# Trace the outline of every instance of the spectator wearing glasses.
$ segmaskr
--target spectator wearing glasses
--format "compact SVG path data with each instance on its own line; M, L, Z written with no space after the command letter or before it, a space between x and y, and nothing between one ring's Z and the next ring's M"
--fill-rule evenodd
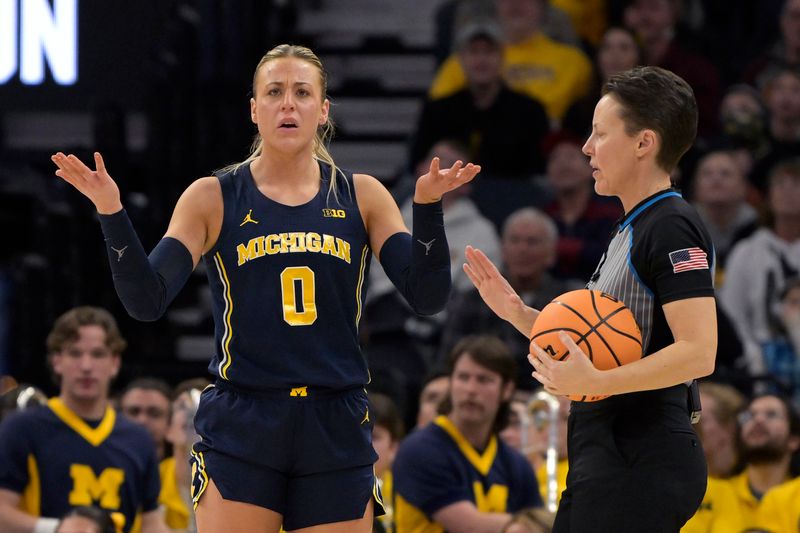
M788 481L798 474L797 465L792 465L793 457L800 448L800 418L788 400L781 396L769 394L755 397L739 415L739 434L745 468L740 474L731 478L730 482L735 490L744 522L743 528L756 527L761 499L767 491Z
M120 396L120 411L127 417L147 429L153 439L159 462L159 471L161 486L158 502L165 512L164 516L167 526L175 530L183 530L189 526L190 511L181 497L176 476L176 459L166 438L170 426L172 389L165 381L155 378L145 377L131 381ZM188 462L188 455L181 460Z

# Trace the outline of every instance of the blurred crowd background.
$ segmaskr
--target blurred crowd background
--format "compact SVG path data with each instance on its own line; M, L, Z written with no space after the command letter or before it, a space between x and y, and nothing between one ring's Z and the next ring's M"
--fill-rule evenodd
M58 150L76 153L86 162L94 149L102 152L146 249L160 240L178 195L195 179L245 157L256 130L249 119L250 86L255 65L266 50L283 41L310 46L329 71L329 94L337 130L331 151L342 168L375 175L392 191L409 219L414 179L435 155L447 165L458 158L479 163L484 169L473 185L445 197L445 218L453 263L454 290L447 310L432 317L415 316L373 261L367 305L361 322L362 343L372 371L371 391L389 396L406 428L415 427L423 386L442 374L448 353L466 333L499 336L518 362L517 388L525 392L537 388L525 359L529 342L489 312L460 269L466 243L483 249L530 306L541 307L557 295L583 285L592 274L622 209L616 200L596 197L588 161L581 151L604 79L640 63L665 67L685 78L695 90L700 112L698 139L673 176L676 187L697 207L715 242L720 342L715 373L708 380L739 396L732 410L745 409L753 395L776 394L800 405L800 0L250 0L140 0L136 1L54 0L44 5L73 4L77 17L77 81L62 86L45 60L43 81L31 84L12 68L0 84L0 373L55 393L46 365L45 337L57 315L80 304L110 309L129 343L117 389L142 376L156 377L171 385L203 375L214 346L208 287L201 264L163 319L151 324L129 319L114 293L100 229L91 204L56 177L48 155ZM18 1L16 28L23 44L27 0ZM0 47L14 41L0 36Z

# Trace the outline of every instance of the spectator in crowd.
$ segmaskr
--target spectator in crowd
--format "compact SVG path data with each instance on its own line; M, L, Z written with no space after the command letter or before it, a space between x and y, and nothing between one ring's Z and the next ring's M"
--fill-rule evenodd
M456 55L466 78L465 87L443 98L427 101L422 109L411 149L411 163L415 168L422 163L435 143L443 139L456 139L468 148L467 159L481 165L483 179L494 178L518 179L542 172L544 168L544 159L541 152L541 141L549 130L548 117L539 101L510 89L503 79L503 48L501 30L493 21L467 23L456 35Z
M607 11L606 0L549 0L550 7L558 8L565 12L569 17L576 32L580 40L592 47L597 46L601 39L607 24Z
M588 280L595 270L610 238L611 232L622 213L622 206L616 198L600 197L594 191L594 182L588 158L582 151L583 141L569 134L553 134L547 139L546 148L548 154L546 178L554 194L554 199L544 210L555 222L558 230L557 257L551 273L559 279Z
M119 531L111 515L107 512L99 508L91 506L81 506L73 509L63 517L55 533L118 533Z
M626 25L633 29L642 43L644 64L658 66L672 71L684 79L693 89L698 106L699 115L698 136L702 138L713 134L716 128L718 107L720 96L720 84L718 71L708 60L694 51L686 48L675 39L676 27L679 16L678 5L680 0L633 0L625 12Z
M190 512L181 495L176 477L176 459L173 455L171 447L166 438L170 426L172 395L172 390L166 382L157 378L146 377L132 380L121 393L119 403L120 411L130 419L146 428L152 437L156 447L161 485L159 503L165 511L164 516L167 526L174 530L185 530L190 524ZM188 462L188 453L179 460Z
M505 426L516 375L515 361L501 341L489 335L463 338L453 350L448 361L451 378L449 400L442 408L443 414L432 423L408 436L400 446L393 467L396 533L446 531L455 532L500 530L510 519L512 513L542 504L531 467L523 456L498 439L497 434Z
M541 211L531 208L524 208L511 214L505 222L501 237L502 270L511 285L527 305L537 308L543 307L560 294L579 287L581 282L555 279L548 271L555 265L558 236L558 231L554 222ZM440 350L440 360L444 360L458 341L465 336L477 332L494 335L502 339L509 347L520 369L516 385L523 390L530 390L537 385L527 369L528 342L511 324L500 318L482 303L480 295L475 289L455 294L448 308L447 320L444 328Z
M748 190L748 182L731 153L726 151L714 151L704 156L697 166L692 184L692 202L712 238L717 265L716 277L719 286L722 281L720 275L723 271L730 251L737 242L753 233L758 228L758 215L755 209L746 202Z
M697 429L702 442L708 465L708 472L710 477L725 479L731 477L739 466L740 456L738 445L738 429L736 417L743 408L745 403L745 398L737 389L730 385L708 381L702 381L699 385L699 389L702 408L702 416Z
M793 455L800 449L800 420L796 411L785 397L774 395L761 395L753 398L747 408L739 414L740 435L744 465L744 471L729 480L735 490L744 523L742 528L753 527L757 524L759 506L763 496L770 490L800 474L792 464Z
M729 481L716 478L710 476L707 481L707 487L701 503L696 512L680 530L680 533L739 533L744 532L744 521L735 490Z
M93 504L124 517L124 532L130 532L139 513L142 533L163 533L168 531L158 508L159 476L155 447L150 436L145 429L123 417L118 417L110 404L108 393L111 382L118 372L126 342L121 336L115 320L106 310L93 307L78 307L63 314L56 321L47 339L49 361L59 385L59 395L44 406L23 411L5 420L0 429L0 531L38 532L55 532L59 519L76 506Z
M749 179L758 187L763 190L765 183L765 178L776 164L785 159L796 157L800 154L800 70L784 69L776 72L768 79L763 90L763 97L768 113L768 147L766 152L754 166Z
M373 426L373 445L378 455L378 459L375 464L375 473L380 482L381 494L386 512L384 516L376 518L376 527L380 527L385 532L394 531L393 501L393 484L391 468L399 445L405 433L402 419L396 406L390 397L379 393L370 393L370 415Z
M768 181L767 201L771 212L772 222L770 226L761 228L748 238L741 241L731 252L726 265L725 282L720 291L719 297L723 308L732 320L745 346L748 365L752 375L762 375L766 369L762 349L764 344L774 338L778 329L777 311L781 295L787 280L800 274L800 159L791 159L778 164L773 170Z
M163 379L147 377L133 380L124 388L119 398L119 410L131 420L138 423L147 429L154 441L159 461L163 461L169 454L167 447L166 434L169 428L172 391L167 383Z
M787 68L797 70L800 66L800 0L785 0L780 15L779 24L780 34L773 46L747 68L744 74L744 80L759 87L763 87L776 72Z
M720 135L709 144L710 151L723 150L729 151L743 175L749 177L756 161L765 156L769 148L769 141L767 135L767 119L766 110L760 94L756 89L749 85L741 83L732 86L725 92L720 105Z
M792 532L800 528L800 476L781 484L768 491L764 496L759 507L757 522L757 527L772 533Z
M191 509L193 505L190 489L192 482L188 459L193 445L201 439L194 428L194 417L197 411L201 394L204 389L210 385L210 381L204 377L187 379L177 384L173 392L174 397L171 408L172 414L166 438L172 447L173 453L174 477L178 492L184 508ZM187 532L197 532L194 513L189 513L188 518ZM175 504L175 509L179 509L179 505Z
M449 394L450 380L450 376L444 371L435 371L430 373L424 382L420 396L415 428L420 429L424 427L434 420L438 413L439 407Z
M542 32L543 17L548 4L546 0L496 0L497 14L504 38L504 76L510 87L542 102L552 123L558 123L569 105L587 93L592 70L591 64L585 55L577 48L556 42ZM456 57L451 55L442 65L437 73L430 91L430 97L436 99L452 94L464 87L467 82L463 68Z
M571 105L567 111L561 125L562 129L566 130L581 138L587 137L591 132L592 120L595 106L601 95L601 89L604 83L613 75L639 65L642 61L642 51L636 37L630 29L618 26L614 26L607 29L603 34L596 53L595 64L595 74L593 85L586 95Z
M780 302L776 311L777 318L776 333L772 339L763 345L763 351L765 367L770 376L775 382L774 389L789 396L796 405L800 405L800 277L794 277L787 280L781 293Z

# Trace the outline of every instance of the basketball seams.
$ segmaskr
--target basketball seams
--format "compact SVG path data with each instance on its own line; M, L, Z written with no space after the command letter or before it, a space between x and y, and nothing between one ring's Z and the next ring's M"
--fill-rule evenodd
M542 311L531 333L531 341L546 347L546 351L553 359L562 361L570 355L569 351L560 355L552 348L557 345L557 333L564 330L587 354L594 367L601 369L612 369L633 361L642 355L642 342L635 336L641 332L635 315L623 300L616 299L605 291L587 287L566 293L552 300ZM573 400L590 402L600 400L608 396L578 395L568 396ZM618 282L627 283L628 279L619 279ZM591 343L593 333L597 338ZM602 331L603 326L607 327L607 331Z
M535 339L548 334L556 333L562 331L572 333L576 335L579 340L575 343L579 345L582 341L585 343L589 351L587 355L591 361L593 358L593 354L591 344L587 342L585 336L581 334L578 330L567 328L555 328L553 329L545 330L536 334L535 336L531 338L531 341L534 341ZM569 354L568 349L565 354L556 360L563 361Z
M590 291L591 301L598 318L601 321L594 325L590 322L581 314L569 305L555 299L554 302L569 310L582 320L590 329L584 334L578 334L580 341L575 344L585 341L591 352L591 344L587 339L591 334L595 334L603 343L618 366L622 366L621 362L607 340L603 336L597 329L604 325L608 326L613 331L617 331L607 323L607 320L627 308L623 304L604 317L599 312L596 307L594 291ZM593 356L588 354L591 362L593 362ZM636 339L627 335L623 335L634 340Z

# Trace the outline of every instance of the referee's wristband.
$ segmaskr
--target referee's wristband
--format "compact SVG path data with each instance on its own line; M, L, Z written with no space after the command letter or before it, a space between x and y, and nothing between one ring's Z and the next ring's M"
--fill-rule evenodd
M33 533L56 533L60 523L60 520L55 518L48 518L45 517L37 519L37 520L34 526Z

